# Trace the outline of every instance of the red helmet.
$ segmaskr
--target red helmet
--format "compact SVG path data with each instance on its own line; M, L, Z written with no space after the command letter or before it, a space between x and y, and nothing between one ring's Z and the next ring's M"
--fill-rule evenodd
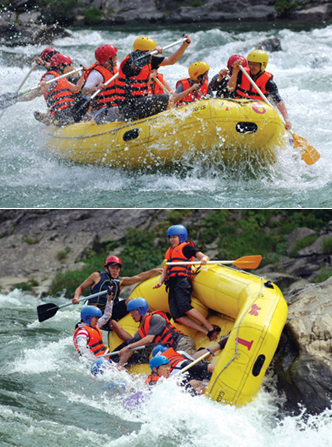
M50 67L56 67L60 65L60 64L71 65L72 65L72 61L70 57L69 56L58 53L53 56L52 57L50 61Z
M234 63L235 62L238 60L241 60L243 62L242 65L243 67L247 67L248 65L246 58L238 54L235 54L230 57L227 64L228 69L230 70Z
M45 49L44 49L41 54L40 57L42 60L47 62L54 55L58 53L58 51L53 48L49 47Z
M117 50L115 46L108 44L107 45L103 45L99 47L95 50L95 57L98 63L103 64L111 58L117 53Z
M105 260L104 267L108 266L109 265L113 266L111 265L117 264L121 267L120 268L122 267L122 262L120 258L116 256L110 256Z

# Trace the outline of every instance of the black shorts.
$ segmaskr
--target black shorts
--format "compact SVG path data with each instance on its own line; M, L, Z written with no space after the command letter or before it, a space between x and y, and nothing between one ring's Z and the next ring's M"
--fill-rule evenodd
M123 104L119 104L119 108L120 112L124 119L129 121L133 121L145 118L159 113L165 111L168 105L170 96L166 94L162 94L158 95L150 95L135 99L134 101L128 101Z
M109 326L109 322L112 320L118 321L122 318L128 313L126 305L126 300L122 300L114 304L111 318L100 328L103 330L109 331L110 330Z
M191 304L191 300L192 286L190 278L185 276L177 276L169 279L169 291L168 300L171 314L174 320L181 317L187 315L184 313L194 308Z

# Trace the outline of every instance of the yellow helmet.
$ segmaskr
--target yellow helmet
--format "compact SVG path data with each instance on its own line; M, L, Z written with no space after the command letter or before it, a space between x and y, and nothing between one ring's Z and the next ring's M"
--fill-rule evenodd
M207 72L210 68L208 64L205 62L201 61L191 64L188 70L189 75L192 80L196 81L198 78L200 76Z
M136 39L133 46L133 50L134 52L138 50L143 51L150 51L156 48L156 42L152 39L148 37L145 36L141 36Z
M261 71L263 71L266 69L268 61L268 55L265 51L257 49L250 52L247 57L247 61L250 62L256 62L261 64Z

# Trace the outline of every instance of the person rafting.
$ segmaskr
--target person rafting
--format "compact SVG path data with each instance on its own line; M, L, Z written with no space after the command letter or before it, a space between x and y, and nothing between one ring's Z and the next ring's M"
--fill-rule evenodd
M202 61L198 61L190 65L188 69L189 78L182 79L177 82L176 87L175 93L177 94L176 100L177 106L182 106L195 101L196 100L205 99L209 94L211 97L212 93L208 87L208 73L210 68L208 64Z
M82 90L82 95L93 94L98 90L101 89L101 91L94 99L92 103L92 114L94 121L98 124L106 122L112 122L121 120L115 94L115 84L116 80L114 80L105 86L106 82L118 73L117 62L117 49L114 45L106 44L99 47L95 50L95 58L97 62L87 69L85 77L86 81L83 89Z
M107 304L103 315L100 309L94 306L89 305L84 307L81 312L81 317L82 323L79 324L74 333L73 338L73 342L78 353L82 356L90 360L95 360L95 358L106 353L108 347L104 344L102 332L100 328L108 321L112 314L113 302L113 294L108 296Z
M172 89L169 83L168 82L161 73L158 72L158 69L152 69L150 75L150 77L148 89L148 94L151 95L156 95L165 93L172 93Z
M165 281L168 292L168 301L171 315L176 322L203 333L211 340L215 340L220 332L220 328L208 322L204 316L196 309L191 304L192 283L191 285L192 269L190 265L166 265L160 278L158 283L153 286L154 289L162 286ZM174 225L169 227L166 234L169 239L171 246L167 251L164 258L169 262L185 262L192 261L195 257L200 260L202 265L206 264L209 258L205 255L191 242L186 242L188 237L188 230L182 225ZM192 319L197 320L204 325L202 326Z
M110 256L106 258L104 265L104 271L98 271L91 274L75 291L74 297L71 303L78 304L80 297L85 289L90 287L92 294L105 290L105 294L93 299L89 300L89 304L96 306L104 313L107 302L107 295L108 287L111 287L114 297L114 302L112 316L100 329L108 331L113 330L122 340L126 340L131 337L117 322L128 313L127 308L128 300L119 300L119 296L124 287L133 285L137 283L145 280L151 277L155 274L163 272L161 268L155 268L141 273L132 277L120 277L120 273L122 266L122 262L120 258L116 256Z
M84 69L82 73L77 84L73 84L65 78L63 78L56 82L48 84L45 83L64 74L65 67L72 65L72 61L69 56L61 54L55 54L50 61L50 69L42 78L40 82L41 90L46 102L52 123L58 126L63 126L75 123L74 122L71 110L74 104L74 95L80 91L84 83Z
M47 71L50 67L50 61L53 56L53 55L61 53L55 49L56 48L48 47L41 52L40 56L38 56L34 57L33 62L34 62L39 65L43 66Z
M158 310L153 312L149 312L149 305L145 298L141 297L137 297L130 300L127 305L127 309L135 322L139 324L139 328L132 338L128 332L128 334L131 338L117 348L120 357L119 364L124 366L133 354L135 348L153 343L164 343L177 349L193 354L196 352L196 344L191 338L172 325L164 312ZM139 358L139 363L144 363L150 352L148 348L140 351Z
M157 384L160 379L169 379L170 375L171 368L169 360L166 356L162 355L158 355L150 360L149 365L151 370L151 374L147 377L145 381L145 385L149 388ZM204 382L194 379L187 379L187 377L182 377L181 385L185 387L185 389L192 393L193 395L202 394L205 392L206 388L203 383Z
M157 50L159 55L163 52L162 48L158 46L154 40L145 36L141 36L136 39L133 46L133 52L127 55L120 65L119 70L119 75L116 82L116 88L117 100L120 111L124 119L128 121L142 119L157 114L166 110L170 100L170 95L165 93L154 95L149 95L148 92L150 76L150 71L162 66L173 65L180 59L192 41L187 34L183 37L188 38L182 43L181 47L168 57L154 56L147 54L153 50Z
M231 76L232 76L234 63L239 64L240 59L243 63L243 67L248 67L247 61L244 56L237 54L233 54L235 55L230 56L227 63L227 68L222 68L219 73L214 76L213 77L209 84L209 89L214 92L216 92L216 97L221 98L235 98L235 93L229 91L228 87L228 83Z
M280 95L276 84L273 79L273 74L266 71L266 69L268 62L268 54L263 50L252 50L247 57L248 67L244 68L248 74L253 80L265 96L270 97L277 107L284 119L286 129L290 130L292 126L287 111L286 106ZM248 98L253 99L262 100L261 97L246 77L240 70L239 65L243 65L243 60L233 62L233 72L228 84L228 88L230 92L235 92L235 97L238 99Z
M195 360L199 358L206 353L209 352L213 357L218 350L223 350L229 337L227 336L221 338L217 344L207 348L199 350L191 356L187 352L183 351L175 350L171 347L160 345L155 346L152 352L153 357L160 355L162 355L168 358L170 366L170 376L174 375L178 371L187 366ZM211 377L216 365L203 360L200 362L195 364L190 368L188 370L188 375L189 379L203 380L205 379L210 380Z

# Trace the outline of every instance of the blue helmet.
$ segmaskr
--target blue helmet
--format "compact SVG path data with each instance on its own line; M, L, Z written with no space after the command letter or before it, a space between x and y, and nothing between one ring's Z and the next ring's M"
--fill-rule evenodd
M150 360L149 366L150 364L151 371L153 371L153 368L157 368L162 365L167 364L169 364L169 362L168 358L162 355L158 355L154 357Z
M154 357L158 354L162 354L170 348L167 347L162 345L158 345L153 349L152 354L153 358Z
M96 376L98 374L103 374L108 367L110 366L110 361L105 358L99 358L101 359L97 359L91 366L91 373Z
M149 308L148 302L143 298L142 297L138 297L130 300L127 305L127 310L129 311L137 309L138 310L140 315L143 316L148 312Z
M166 234L168 237L174 235L180 236L179 237L180 243L182 243L186 241L188 237L188 232L186 228L182 225L174 225L170 227L169 227Z
M88 305L83 308L81 312L81 318L86 324L90 324L91 322L92 317L99 317L99 319L102 315L102 312L98 307L90 305Z

